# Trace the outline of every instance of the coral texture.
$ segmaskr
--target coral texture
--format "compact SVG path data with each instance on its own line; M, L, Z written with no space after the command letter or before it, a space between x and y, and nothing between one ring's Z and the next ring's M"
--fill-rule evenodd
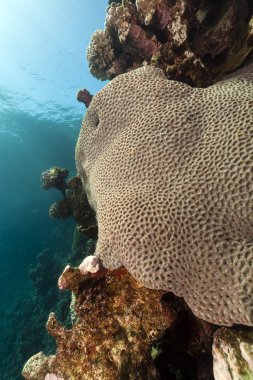
M113 63L115 59L113 47L111 38L107 32L101 30L97 30L93 35L90 43L87 49L87 58L89 62L89 66L91 73L99 79L104 80L116 74L116 70L114 66Z
M155 380L159 378L151 356L151 346L163 333L166 328L172 323L174 316L167 311L163 309L159 301L161 292L140 287L126 271L115 271L99 278L90 276L84 277L77 268L67 267L59 280L59 284L65 284L62 288L70 288L75 294L75 311L77 318L72 328L68 330L63 328L56 319L53 313L50 314L47 326L49 333L55 337L57 342L57 354L46 359L44 355L38 354L31 358L25 366L22 375L28 380L44 380L44 374L54 374L59 378L81 380L93 380L101 379L106 380L119 379L140 380L146 378L150 380Z
M178 80L199 87L205 87L220 79L224 73L232 70L239 66L252 50L253 44L252 17L253 9L251 0L225 0L221 2L212 2L191 0L187 1L181 0L170 1L166 0L136 0L135 4L129 1L125 0L120 5L120 1L114 2L108 7L104 30L95 31L87 51L87 57L91 73L99 79L111 79L118 75L141 66L147 62L163 69L168 78Z
M44 380L48 373L47 368L50 362L52 357L49 357L43 354L43 352L39 352L38 354L32 356L26 363L23 369L22 374L25 379L34 380Z
M46 190L50 189L55 188L60 191L64 194L65 193L66 185L66 179L69 175L69 171L66 169L55 166L43 172L42 172L41 176L42 188Z
M87 49L87 58L91 73L96 77L102 80L111 79L123 72L142 66L144 61L150 61L153 55L157 52L160 45L155 35L142 28L138 20L138 14L135 5L125 1L124 5L113 3L108 7L104 30L97 30L93 35L90 43Z
M222 328L215 333L214 338L213 349L214 365L213 367L215 380L248 380L253 379L253 332L251 331L242 330L236 331L232 329Z
M65 219L73 216L80 231L84 233L91 238L96 238L97 234L97 224L94 212L90 207L87 200L87 195L83 189L80 177L77 176L72 178L67 182L66 181L69 171L59 167L53 167L41 174L42 187L46 190L54 188L62 192L63 198L62 200L55 202L50 206L49 213L49 217L57 219ZM81 90L79 93L82 100L78 99L81 101L88 107L92 97L86 90ZM83 97L84 94L85 100Z
M83 90L79 90L77 94L77 100L80 102L84 103L87 108L88 108L89 105L92 99L93 95L91 95L89 91L85 89L81 89Z
M150 288L165 289L183 297L197 316L213 323L228 325L238 323L253 325L253 264L253 161L252 116L253 68L251 64L227 79L205 89L196 89L185 84L167 80L162 70L148 66L130 72L114 79L94 97L87 111L76 148L77 167L87 193L90 204L96 210L99 230L99 237L95 253L102 261L105 267L114 268L125 266L138 281Z

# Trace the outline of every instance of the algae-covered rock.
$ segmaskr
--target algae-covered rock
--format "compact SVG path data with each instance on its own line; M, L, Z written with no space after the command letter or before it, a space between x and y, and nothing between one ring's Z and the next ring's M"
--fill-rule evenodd
M253 330L237 330L225 328L222 328L217 330L214 336L213 351L214 364L213 364L215 380L253 380Z
M163 309L160 303L161 292L140 287L136 281L124 270L104 273L100 276L96 275L82 276L78 269L67 267L59 281L62 288L71 288L75 294L75 322L72 328L68 330L59 324L54 315L50 314L47 326L49 333L56 338L57 346L56 354L46 361L45 356L36 367L37 373L37 380L42 380L45 373L53 373L65 379L86 380L101 379L105 380L120 379L159 379L151 354L152 345L163 333L166 328L173 322L173 315ZM29 371L31 367L27 363L24 368L23 375L27 380L34 379Z
M48 367L50 363L52 357L50 355L49 357L43 354L43 352L39 352L31 357L26 363L23 369L22 374L25 379L34 380L44 379L48 372Z

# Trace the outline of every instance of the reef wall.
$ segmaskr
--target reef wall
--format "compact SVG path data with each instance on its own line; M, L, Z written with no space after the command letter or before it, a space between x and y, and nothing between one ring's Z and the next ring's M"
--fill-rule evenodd
M85 89L78 92L78 100L86 104L85 133L89 134L76 150L79 175L66 183L67 169L53 168L42 174L43 188L48 189L54 187L61 191L63 199L50 207L50 216L56 218L74 217L77 224L69 262L77 267L66 267L58 282L60 289L72 291L72 301L70 307L71 327L62 326L51 312L46 329L56 339L57 347L55 355L35 354L24 366L23 375L26 380L113 379L148 379L227 380L253 378L252 351L252 328L221 328L196 317L180 296L184 296L177 274L188 280L189 305L198 316L221 325L239 322L252 325L252 312L248 297L251 281L247 274L251 261L241 264L240 258L251 254L252 218L248 213L252 207L252 183L249 179L252 167L252 136L248 127L252 125L251 100L252 88L247 85L248 77L252 87L252 69L244 78L229 73L252 62L253 34L253 3L248 0L215 1L193 0L142 0L130 1L111 2L107 10L104 30L95 31L87 50L87 58L91 73L100 80L115 79L99 94L93 96ZM168 154L167 144L170 140L177 168L185 168L181 172L183 180L177 182L174 201L170 205L173 222L169 219L167 230L161 231L161 221L165 214L157 208L156 197L146 218L131 220L132 213L139 207L142 216L142 206L150 197L150 180L154 172L138 171L135 183L124 193L130 178L124 170L116 171L118 157L131 163L132 172L137 158L141 156L143 167L147 164L150 150L153 171L161 173L155 182L158 189L166 176L166 161L153 148L154 138ZM170 288L159 285L154 271L151 280L154 289L148 289L139 283L145 283L145 275L161 264L153 257L151 261L143 261L138 257L143 246L153 249L151 236L163 236L158 250L162 251L169 230L172 237L184 224L183 239L173 245L173 252L187 252L195 245L199 248L186 262L174 265ZM201 198L212 216L219 209L224 211L226 247L231 247L238 236L243 236L244 245L233 262L228 249L228 255L221 260L219 241L221 232L215 218L210 217L211 224L202 223L207 209L191 206L177 194L181 183L188 201ZM192 161L196 138L202 148L206 148L205 141L212 141L208 150L199 150L201 163L206 160L207 164L202 171L205 175L205 185L217 175L216 192L201 192L201 177L197 170L187 177L189 167L181 164L186 156ZM239 267L233 285L246 283L246 296L238 293L233 304L233 296L229 298L230 306L226 304L226 290L232 289L229 274L225 269ZM223 192L218 191L225 178L224 152L229 152L228 161L234 169L227 204L223 203ZM150 141L145 139L138 118L145 108L145 125L158 126ZM190 136L182 126L207 125L211 125L206 134L201 130ZM207 234L216 248L213 262L207 245L202 244ZM168 135L164 146L162 123L166 115L165 130L177 126L176 131ZM122 128L127 123L133 125L127 138L121 145ZM195 230L189 232L190 215L183 213L187 208L193 210ZM221 123L232 145L221 145ZM112 161L105 153L107 146L112 153L111 140L117 154ZM142 187L138 180L148 184L136 202L131 201ZM235 310L240 317L248 309L247 319L231 318L230 310ZM138 270L145 274L138 283L123 267L123 263L138 280ZM129 204L130 210L123 209L120 218L117 213L118 204ZM139 233L150 222L152 232L142 237ZM147 82L143 92L143 84L135 81L141 72ZM94 250L106 253L100 256L101 262L93 261ZM82 148L90 159L83 170ZM127 229L133 231L132 239L121 239ZM114 254L124 249L129 262ZM156 73L155 90L151 88L151 73ZM119 228L130 214L130 223L126 228ZM170 167L170 182L176 179L176 172ZM158 113L148 110L148 102L152 102ZM160 275L159 280L168 281L167 272ZM167 193L160 210L171 199ZM216 275L212 276L209 265L217 268ZM113 179L117 185L118 194L110 185ZM205 256L207 265L194 259ZM130 252L131 244L138 240L139 245ZM237 165L247 166L247 170L237 171ZM207 286L200 290L198 278ZM225 302L216 310L217 299ZM136 100L136 82L141 96ZM231 204L235 214L226 213ZM188 273L196 273L193 289L192 277ZM95 248L98 222L99 240ZM120 109L112 108L122 100ZM224 114L221 107L230 104ZM105 245L101 240L102 235L108 240ZM183 98L185 103L184 111L180 106ZM117 93L115 84L119 85L121 93ZM245 308L241 314L237 304ZM96 173L102 162L103 170ZM107 211L102 215L101 204ZM193 178L197 187L191 188ZM89 144L89 138L98 145ZM166 290L174 290L176 296ZM231 87L232 77L236 83ZM238 172L246 174L239 178ZM195 98L197 106L192 108ZM117 250L110 249L118 244ZM147 154L143 155L140 146ZM220 289L224 290L220 298Z

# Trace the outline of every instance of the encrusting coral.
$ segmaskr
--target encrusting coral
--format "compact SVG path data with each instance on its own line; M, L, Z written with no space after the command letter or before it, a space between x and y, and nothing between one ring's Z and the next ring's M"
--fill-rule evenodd
M95 254L101 259L104 266L110 268L125 267L141 283L150 288L165 289L183 297L196 316L216 324L231 325L235 323L253 325L253 267L253 169L252 156L253 152L252 125L253 63L217 84L204 89L191 87L185 84L168 80L161 69L147 66L117 77L94 97L87 111L76 148L77 167L87 193L90 204L96 210L99 230L99 237Z

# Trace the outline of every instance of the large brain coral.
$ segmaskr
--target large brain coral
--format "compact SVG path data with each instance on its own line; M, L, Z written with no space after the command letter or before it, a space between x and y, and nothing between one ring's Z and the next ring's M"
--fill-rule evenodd
M96 252L106 267L113 268L124 265L136 279L147 287L165 289L183 297L197 316L214 323L228 325L235 323L253 325L253 127L253 63L227 79L207 88L192 88L185 84L167 80L161 69L148 66L130 72L114 79L93 98L83 123L76 149L77 166L90 201L97 213L99 236Z

